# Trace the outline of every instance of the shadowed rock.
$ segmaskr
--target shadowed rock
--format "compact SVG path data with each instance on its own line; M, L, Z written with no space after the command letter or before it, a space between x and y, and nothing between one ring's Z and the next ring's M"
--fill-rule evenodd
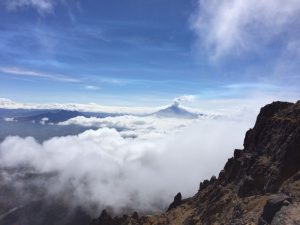
M169 206L167 211L171 211L170 210L175 208L179 206L180 204L181 206L182 200L182 196L180 192L174 197L174 201L169 205L171 206Z
M288 204L292 203L292 198L286 195L282 194L278 194L270 196L263 210L262 216L260 217L258 225L270 224L272 221L276 213L280 210L283 205L290 205Z

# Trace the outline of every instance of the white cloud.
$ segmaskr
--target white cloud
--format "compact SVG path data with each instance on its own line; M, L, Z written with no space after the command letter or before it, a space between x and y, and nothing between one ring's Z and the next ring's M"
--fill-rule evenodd
M156 111L161 109L163 107L133 107L113 106L109 106L93 103L86 104L74 103L46 103L42 104L36 103L25 103L15 102L9 99L5 98L0 98L0 108L13 109L60 109L76 111L87 112L104 112L109 113L132 114L141 114L152 113Z
M14 103L11 99L5 98L0 98L0 103L1 107L3 105L13 105Z
M97 90L101 89L97 86L89 85L84 86L85 89L90 90Z
M4 117L4 121L7 122L15 122L16 120L12 117Z
M135 209L141 211L161 210L170 203L174 195L180 190L186 198L195 193L201 180L218 173L235 148L241 147L244 134L252 122L248 121L228 121L204 120L186 127L179 132L168 133L154 139L137 138L133 139L123 138L121 134L114 129L102 128L95 131L90 130L76 136L56 137L40 144L32 138L8 137L0 144L0 162L2 166L19 166L28 165L40 172L58 172L58 179L48 185L50 194L61 195L70 185L73 189L69 194L73 197L68 199L87 207L91 204L96 204L98 207L94 213L99 213L102 207L111 207L116 210L127 208Z
M122 137L137 137L141 139L148 140L158 138L170 133L174 133L179 131L191 124L197 121L196 119L192 120L193 119L167 118L162 118L154 116L145 116L141 117L137 116L126 115L124 116L108 117L102 118L98 118L94 117L88 118L81 116L69 119L69 120L59 123L59 125L79 125L83 126L92 127L105 128L103 127L111 128L119 130Z
M258 83L237 83L226 85L225 84L224 88L233 89L240 89L238 90L247 89L266 90L274 90L279 89L279 86L273 85L274 84L264 83L260 83L256 82Z
M186 102L191 102L195 101L196 97L195 95L185 95L181 96L174 98L174 104L180 105L178 104Z
M54 8L57 3L61 2L61 0L5 0L6 5L9 10L16 10L22 8L31 7L37 10L40 14L51 13L53 12Z
M40 120L40 124L45 125L49 120L49 118L45 117Z
M73 78L72 77L60 74L52 74L41 72L34 71L25 69L24 68L14 67L0 67L0 73L19 76L27 76L31 77L44 78L57 81L64 82L81 82L79 79Z
M245 51L251 51L257 49L261 50L266 44L278 39L280 39L280 35L284 35L284 42L288 42L292 41L296 38L294 34L297 30L298 24L296 21L300 21L300 2L297 0L288 0L284 1L280 0L226 0L222 1L214 0L200 0L198 10L192 21L192 27L199 37L199 42L207 47L211 51L213 59L222 56L232 54L238 54Z

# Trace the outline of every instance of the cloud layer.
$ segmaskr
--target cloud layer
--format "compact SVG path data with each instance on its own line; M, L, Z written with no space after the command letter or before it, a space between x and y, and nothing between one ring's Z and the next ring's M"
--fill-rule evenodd
M0 108L11 109L57 109L72 110L84 112L102 112L109 113L132 114L139 114L152 113L160 109L162 109L162 107L132 107L114 106L110 106L102 105L94 103L85 104L75 103L27 103L15 102L10 99L6 98L0 98Z
M89 127L110 128L118 130L122 137L130 137L142 139L147 140L151 140L166 135L164 134L175 133L179 131L188 126L194 122L199 121L197 120L174 118L161 118L154 116L145 116L141 117L137 116L125 115L124 116L120 116L100 118L92 117L89 118L81 116L75 117L63 122L59 123L59 125L77 125Z
M46 141L41 144L32 138L8 137L0 144L0 165L10 167L29 166L40 172L47 173L58 173L57 179L48 185L50 194L59 195L68 191L73 204L79 204L88 208L92 205L98 206L90 213L98 213L103 208L111 207L117 212L126 209L130 209L142 211L158 211L164 209L170 202L175 194L180 190L186 198L195 193L201 180L217 174L235 148L241 147L245 131L250 127L250 121L214 120L206 119L180 129L176 132L167 132L153 138L146 138L141 134L135 138L125 138L117 130L105 127L95 131L89 130L76 136L56 137ZM135 125L134 120L127 124ZM141 132L138 128L135 132ZM137 120L136 124L141 123Z

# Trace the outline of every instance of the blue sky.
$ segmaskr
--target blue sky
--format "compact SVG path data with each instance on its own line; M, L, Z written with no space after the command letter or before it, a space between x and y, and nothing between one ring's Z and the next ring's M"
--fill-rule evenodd
M211 99L244 98L260 92L275 96L282 94L290 94L298 97L300 80L300 27L297 21L300 17L300 2L289 0L283 4L281 0L251 1L225 0L221 3L215 0L112 0L108 1L82 0L5 0L0 2L0 96L23 102L93 102L105 104L142 105L158 105L167 103L176 96L187 95L195 95L199 100Z

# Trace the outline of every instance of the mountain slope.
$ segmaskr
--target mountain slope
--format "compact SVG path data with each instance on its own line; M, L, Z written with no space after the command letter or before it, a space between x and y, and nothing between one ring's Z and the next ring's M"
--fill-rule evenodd
M199 114L191 112L190 112L184 108L180 106L177 102L175 102L170 106L164 109L162 109L152 114L153 115L160 117L164 117L179 118L184 118L189 119L196 118L199 116L203 115L204 114Z
M99 218L89 224L94 225L183 225L226 224L239 225L243 224L274 225L283 225L300 224L300 106L300 100L296 104L283 102L275 102L264 107L261 110L254 127L247 132L244 141L244 149L235 149L233 157L229 159L224 168L220 173L218 178L213 177L200 183L199 191L192 198L181 200L181 194L176 196L168 211L159 215L149 215L140 217L136 214L129 216L117 217L113 218L104 210Z

